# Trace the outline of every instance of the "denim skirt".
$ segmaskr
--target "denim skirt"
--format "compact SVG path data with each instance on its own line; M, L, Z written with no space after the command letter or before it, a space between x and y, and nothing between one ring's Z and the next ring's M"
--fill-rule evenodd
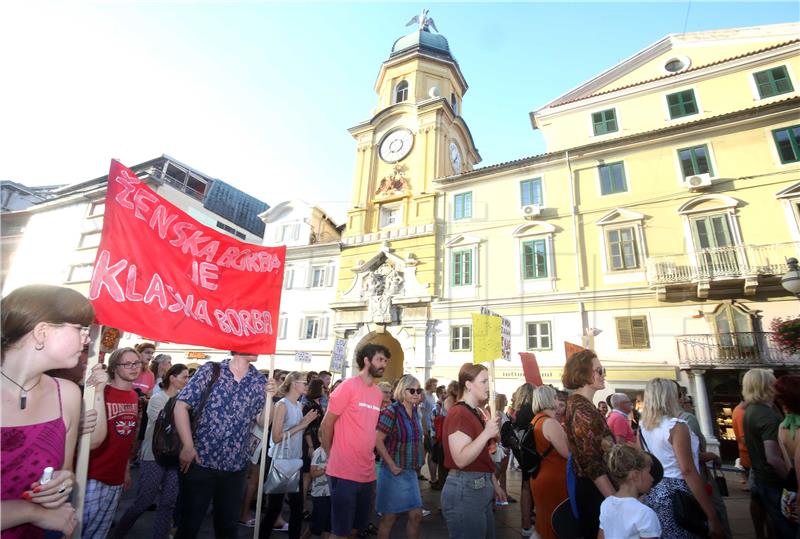
M376 511L383 514L392 514L403 513L422 506L417 471L405 469L399 474L395 475L385 466L381 465L378 470L377 483Z

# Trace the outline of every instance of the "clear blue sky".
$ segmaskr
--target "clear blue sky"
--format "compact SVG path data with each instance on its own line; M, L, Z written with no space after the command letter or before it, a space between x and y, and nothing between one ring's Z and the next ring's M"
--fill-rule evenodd
M36 184L77 182L105 174L112 156L132 165L165 153L201 171L224 180L272 204L294 197L326 207L341 223L350 201L355 145L346 129L370 117L377 100L373 88L380 64L385 60L395 39L411 31L404 24L425 6L446 38L470 86L462 110L486 165L545 151L540 134L531 130L527 113L670 33L798 21L797 2L762 3L688 2L652 3L515 3L511 4L401 3L308 4L183 2L159 3L47 3L18 1L0 6L0 66L4 80L0 87L0 179Z

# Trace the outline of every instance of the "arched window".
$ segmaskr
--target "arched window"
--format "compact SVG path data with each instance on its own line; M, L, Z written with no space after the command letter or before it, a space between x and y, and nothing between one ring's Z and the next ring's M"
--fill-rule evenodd
M409 86L407 81L404 80L397 84L395 91L395 103L405 102L408 98L408 86Z

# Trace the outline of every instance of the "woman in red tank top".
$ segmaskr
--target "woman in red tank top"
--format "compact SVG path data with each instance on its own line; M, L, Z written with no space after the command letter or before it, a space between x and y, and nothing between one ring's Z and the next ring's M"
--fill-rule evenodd
M74 483L72 465L80 418L81 397L79 388L72 382L54 379L44 373L48 370L74 368L88 340L88 326L94 319L94 311L88 300L76 291L62 287L43 285L30 285L18 289L3 298L0 307L2 314L2 372L0 388L2 392L2 413L0 451L0 487L2 538L44 538L44 530L55 530L70 536L77 521L74 508L67 502ZM56 470L47 484L41 486L39 481L46 467Z

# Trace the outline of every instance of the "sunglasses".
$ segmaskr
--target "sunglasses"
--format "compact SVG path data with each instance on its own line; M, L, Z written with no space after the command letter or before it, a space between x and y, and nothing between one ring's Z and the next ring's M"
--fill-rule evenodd
M601 376L605 376L607 371L606 370L604 367L600 367L593 369L595 373L596 373Z
M410 392L412 395L415 394L422 394L424 390L421 388L406 388L406 391Z

